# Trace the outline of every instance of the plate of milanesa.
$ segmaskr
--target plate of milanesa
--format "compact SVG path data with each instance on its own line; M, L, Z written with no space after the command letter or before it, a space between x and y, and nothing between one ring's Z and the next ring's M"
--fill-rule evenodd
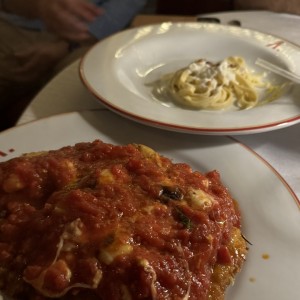
M131 121L107 110L74 112L53 116L0 132L0 251L0 289L4 299L48 299L54 297L58 299L217 299L243 300L258 299L275 300L299 298L298 280L300 276L299 199L278 172L263 159L249 148L228 137L199 136L175 132L168 132Z

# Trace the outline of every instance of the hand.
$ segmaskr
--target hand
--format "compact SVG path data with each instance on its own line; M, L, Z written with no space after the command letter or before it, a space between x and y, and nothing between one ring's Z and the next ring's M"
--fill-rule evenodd
M11 70L11 79L17 82L33 82L38 80L48 72L51 72L53 66L61 60L68 52L68 44L63 41L49 41L45 42L41 42L34 44L29 47L14 53L14 57L18 62L18 67Z
M39 16L44 22L48 30L54 33L63 38L71 41L80 42L87 40L92 37L91 36L88 31L88 23L92 22L96 17L97 17L104 12L101 9L92 3L90 3L85 0L40 0L38 6L38 12Z

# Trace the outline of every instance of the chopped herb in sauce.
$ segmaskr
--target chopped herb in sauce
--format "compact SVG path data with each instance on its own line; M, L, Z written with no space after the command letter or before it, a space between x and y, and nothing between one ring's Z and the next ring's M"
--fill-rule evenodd
M187 217L180 208L176 207L175 206L176 214L176 215L179 220L179 222L183 224L186 229L192 229L193 225L193 224L190 218Z
M163 202L167 202L170 200L181 200L183 197L183 195L181 191L178 187L170 186L164 186L160 191L159 195L159 199L163 201Z

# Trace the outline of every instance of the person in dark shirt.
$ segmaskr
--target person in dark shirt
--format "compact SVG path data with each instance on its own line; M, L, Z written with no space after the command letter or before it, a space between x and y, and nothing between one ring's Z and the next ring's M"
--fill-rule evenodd
M147 0L44 0L0 0L0 111L16 96L35 89L45 83L56 73L84 53L94 43L120 30L125 29L135 15L146 5Z

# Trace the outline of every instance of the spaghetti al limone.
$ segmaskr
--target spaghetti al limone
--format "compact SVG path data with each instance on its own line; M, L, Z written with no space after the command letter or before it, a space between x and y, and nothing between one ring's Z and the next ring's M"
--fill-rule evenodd
M266 89L268 96L263 102L270 102L279 96L282 86L277 86L265 81L262 74L256 74L249 69L242 57L236 56L227 58L219 62L215 63L202 59L195 61L188 66L164 77L166 81L168 91L171 95L175 102L188 108L217 110L226 108L232 105L236 105L241 109L247 109L258 105L259 96L258 89Z

